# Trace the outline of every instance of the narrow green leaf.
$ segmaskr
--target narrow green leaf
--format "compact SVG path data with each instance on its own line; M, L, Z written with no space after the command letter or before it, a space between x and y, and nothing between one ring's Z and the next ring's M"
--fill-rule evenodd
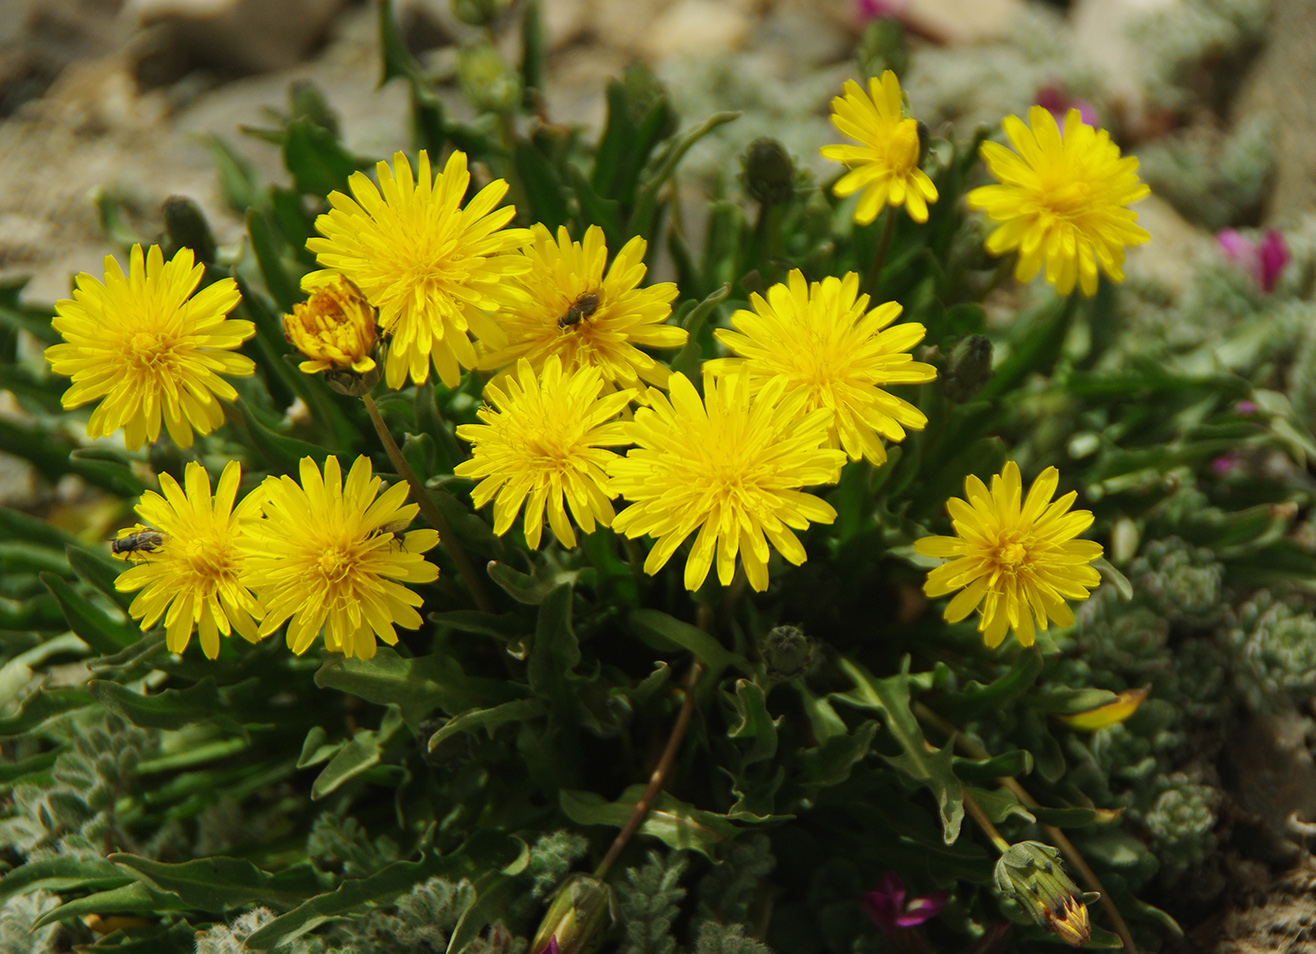
M741 754L740 763L742 767L774 757L777 747L777 730L780 720L772 720L766 705L766 696L761 686L742 678L736 681L734 694L722 691L723 699L731 711L732 717L727 733L728 738L749 741L750 745Z
M228 714L234 693L255 685L256 677L218 691L213 677L208 677L184 689L166 689L150 695L145 695L113 681L95 679L87 683L87 690L105 708L117 713L136 725L147 728L178 729L191 724L212 722L236 728L237 722Z
M1032 754L1024 750L1014 749L988 759L953 758L952 764L955 775L965 781L972 782L990 782L998 778L1025 775L1031 773L1033 766Z
M58 893L116 887L130 883L131 879L109 862L98 858L74 858L66 855L29 861L5 873L0 879L0 903L13 896L37 890L46 890Z
M979 394L978 400L992 401L1011 391L1030 374L1046 374L1050 372L1059 354L1077 306L1078 295L1071 295L1064 298L1053 299L1022 321L1016 322L1012 336L1010 353L995 369L992 377Z
M434 710L440 709L451 716L471 709L486 708L523 696L521 688L505 681L465 675L457 660L446 652L408 659L402 657L392 648L380 646L372 660L346 658L330 660L316 672L315 681L319 687L339 689L380 705L394 704L398 706L407 725L414 727Z
M333 918L347 914L369 903L382 904L410 890L416 885L432 877L455 874L466 868L467 860L460 852L444 857L430 854L418 862L393 862L369 877L345 881L335 890L315 896L261 928L246 939L246 947L259 951L279 948Z
M578 642L571 624L573 588L565 584L554 587L547 595L539 608L534 639L531 647L527 670L528 681L532 692L539 696L553 699L561 705L570 706L574 702L569 675L581 658Z
M177 864L162 863L127 853L115 853L108 856L110 862L128 870L151 888L178 896L189 908L212 913L219 913L256 901L275 907L290 907L301 903L324 888L314 868L306 862L273 874L260 870L247 860L221 856L213 856Z
M1002 824L1013 816L1028 824L1035 824L1037 820L1030 810L1024 806L1012 792L1002 788L989 790L968 786L967 790L993 823Z
M678 165L690 148L715 129L738 118L740 112L718 112L672 142L655 172L645 180L639 191L634 212L627 226L632 235L648 235L652 229L655 221L660 191L673 176Z
M503 641L509 642L529 635L530 631L525 620L520 616L513 614L495 614L472 610L459 610L457 611L437 612L429 614L429 619L442 626L446 626L461 632L490 636Z
M258 420L244 401L236 405L241 422L243 433L248 439L249 446L259 454L275 472L296 473L301 459L308 456L313 458L322 469L325 457L329 454L328 448L277 433ZM226 413L235 405L225 405Z
M333 134L307 117L290 122L285 129L284 156L285 166L292 175L297 189L307 195L321 197L335 191L345 192L348 187L348 179L351 174L370 164L370 160L356 156L345 149Z
M1109 690L1090 688L1071 689L1059 688L1039 691L1030 695L1028 701L1035 708L1041 711L1061 715L1071 715L1095 709L1117 701L1117 694Z
M521 182L530 206L527 211L532 219L541 223L556 237L558 227L568 223L571 217L561 177L540 151L530 141L518 140L514 146L513 157L517 176Z
M79 594L62 578L52 573L42 573L39 578L49 591L54 595L72 630L95 651L101 655L113 655L141 639L142 633L138 626L125 624L114 620Z
M66 557L72 570L81 580L99 591L113 602L126 614L135 594L118 592L115 583L119 574L129 567L127 561L117 559L105 552L97 552L75 544L68 544L65 548Z
M990 709L999 710L1028 690L1043 670L1044 661L1040 652L1034 647L1022 652L1008 671L987 686L972 680L960 691L943 695L935 704L938 711L958 721Z
M492 736L494 730L500 726L514 722L520 722L539 717L547 711L544 701L537 699L526 699L509 702L495 707L467 711L452 718L429 737L428 750L433 753L444 740L459 733L474 733L483 728Z
M286 241L268 214L259 208L249 208L246 214L245 222L252 249L269 291L278 306L286 313L291 313L294 304L302 299L298 281L289 271L281 253L281 248L286 247Z
M659 792L638 833L654 836L673 849L697 851L712 859L718 845L741 830L724 816L698 809L664 792ZM568 818L580 825L596 825L620 828L626 824L646 786L637 784L627 788L618 800L609 803L597 793L564 789L559 792L559 805Z
M25 697L14 715L0 719L0 738L22 735L34 731L48 721L89 706L94 702L93 698L85 689L64 687L60 688L42 688Z
M730 293L732 286L728 283L724 283L721 287L709 294L690 311L683 324L688 333L688 340L672 361L671 366L673 371L682 373L692 380L696 379L698 368L703 358L701 343L701 336L705 325L719 303L726 299Z
M300 755L296 764L297 769L311 767L326 761L338 752L345 743L341 741L337 742L328 742L328 732L321 726L317 725L311 728L304 740Z
M698 628L659 611L650 609L639 609L630 613L627 618L628 627L644 642L661 650L669 650L678 646L695 654L708 668L710 682L716 682L718 675L730 665L748 675L754 675L754 667L743 657L726 649L712 636Z
M540 605L552 589L554 584L539 580L514 569L505 563L490 561L487 570L489 577L515 600L526 605Z
M318 776L312 786L311 798L317 800L331 793L350 780L359 776L380 763L386 745L403 723L397 706L390 706L378 730L358 729L350 740L341 746Z
M153 915L163 912L188 910L189 906L173 895L156 891L146 884L137 882L101 891L65 902L45 913L33 923L34 929L73 918L80 918L87 915L128 914Z
M258 204L260 200L260 185L254 168L223 139L214 135L201 136L201 142L209 151L218 171L224 196L231 207L240 214L245 213L247 209Z
M927 742L910 708L909 677L908 670L909 658L905 657L901 673L881 680L875 679L850 660L842 658L840 667L855 684L855 690L845 694L833 694L833 698L880 713L886 726L903 750L901 756L884 758L914 779L928 787L936 798L940 809L945 843L952 844L957 840L964 815L962 784L952 771L953 750L951 744L937 750Z

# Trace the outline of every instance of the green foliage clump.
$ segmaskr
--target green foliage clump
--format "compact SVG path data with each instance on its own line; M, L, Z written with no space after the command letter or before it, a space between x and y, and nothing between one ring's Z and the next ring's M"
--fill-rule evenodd
M1227 136L1205 128L1195 128L1158 141L1140 152L1141 169L1157 193L1172 203L1183 215L1213 231L1249 220L1257 213L1264 198L1273 164L1274 123L1263 113L1244 118Z
M1274 707L1301 706L1316 693L1316 620L1306 602L1297 597L1281 598L1263 589L1236 610L1236 617L1222 633L1234 664L1230 669L1244 699L1253 709L1274 711Z
M1130 577L1160 615L1169 620L1193 626L1208 626L1218 620L1223 612L1222 593L1224 569L1210 548L1192 546L1182 539L1170 537L1151 542L1130 568Z
M627 869L625 882L619 884L617 890L619 915L625 938L620 954L673 954L678 943L672 934L673 926L680 913L680 904L687 891L679 883L686 869L686 859L675 852L665 858L651 852L644 867Z
M1184 773L1175 773L1162 781L1160 792L1143 816L1143 822L1152 838L1167 883L1173 884L1187 872L1200 865L1216 845L1214 830L1217 819L1215 807L1220 798L1219 791L1211 786L1194 782Z
M1180 110L1204 102L1214 106L1224 100L1233 89L1220 84L1236 83L1249 57L1255 53L1264 37L1272 0L1190 0L1175 5L1173 9L1155 10L1133 25L1130 32L1143 48L1147 64L1147 94L1152 102L1170 109Z
M39 917L58 906L59 898L44 890L38 890L8 897L0 908L0 954L53 954L66 949L67 940L66 933L59 924L48 924L42 927L35 926Z

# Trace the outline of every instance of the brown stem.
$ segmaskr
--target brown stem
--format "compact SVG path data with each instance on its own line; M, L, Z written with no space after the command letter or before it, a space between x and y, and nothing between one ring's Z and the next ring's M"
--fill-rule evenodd
M1058 827L1041 823L1041 828L1079 874L1088 890L1100 893L1099 903L1110 918L1116 934L1120 937L1126 954L1137 954L1137 948L1125 921L1099 879L1078 850ZM915 703L913 709L916 716L951 737L962 751L971 758L980 759L990 758L989 752L966 737L960 730L922 703ZM1001 776L996 781L1016 795L1022 803L1029 807L1041 806L1017 780L1010 776Z
M695 690L703 669L702 663L697 657L692 663L686 678L684 690L685 694L681 709L660 759L651 776L648 784L623 827L614 840L607 853L594 872L596 878L602 879L619 856L629 840L644 820L654 799L664 784L674 762L694 710Z
M1004 839L983 810L969 792L966 789L963 793L963 801L965 808L987 835L999 852L1003 853L1010 848L1009 843Z
M397 471L407 482L411 490L411 494L425 518L439 534L441 541L456 565L474 602L481 611L490 613L494 611L494 606L484 589L475 567L459 543L455 534L424 486L405 459L382 418L372 396L368 392L362 396L367 410L386 452Z

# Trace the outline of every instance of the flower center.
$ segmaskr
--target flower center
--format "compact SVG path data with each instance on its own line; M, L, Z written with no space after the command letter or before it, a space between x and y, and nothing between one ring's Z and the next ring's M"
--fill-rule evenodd
M1027 558L1028 554L1027 548L1021 542L1010 542L998 548L996 559L1001 568L1010 572L1017 571Z
M917 123L914 119L903 119L896 127L888 145L888 164L891 171L898 175L903 175L918 163L919 143Z
M351 570L352 566L349 553L338 545L332 545L322 552L316 562L325 581L332 584L340 583L347 577Z
M154 375L166 372L172 364L172 342L166 342L159 332L140 331L135 333L129 338L125 355L128 365L136 371Z
M1062 184L1053 186L1046 191L1043 198L1043 205L1056 217L1064 219L1073 219L1085 213L1091 205L1092 189L1088 183L1077 181L1067 181Z

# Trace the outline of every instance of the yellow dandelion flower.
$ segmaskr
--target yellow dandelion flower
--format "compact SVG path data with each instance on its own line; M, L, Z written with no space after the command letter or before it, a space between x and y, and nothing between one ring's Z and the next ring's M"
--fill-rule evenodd
M194 263L192 249L182 248L165 264L160 246L151 246L145 257L139 244L130 251L128 276L112 256L106 256L104 284L85 272L77 276L73 298L58 301L52 324L65 340L44 351L55 373L71 377L73 383L61 399L66 410L99 400L86 428L89 438L108 436L123 428L126 445L132 450L158 438L162 419L171 439L182 448L193 445L193 431L208 435L225 419L218 399L236 400L236 390L219 375L242 376L253 374L253 360L231 352L256 333L253 322L225 318L241 299L233 278L220 279L192 296L204 273L204 265Z
M1021 282L1029 282L1046 263L1046 280L1067 296L1077 283L1086 296L1096 294L1099 267L1114 281L1122 282L1125 247L1147 242L1151 235L1137 224L1137 214L1126 207L1144 198L1151 190L1137 178L1138 158L1123 157L1106 130L1097 130L1082 122L1078 109L1068 111L1062 134L1052 113L1036 105L1029 110L1029 126L1016 116L1006 117L1002 126L1018 154L995 142L983 142L979 154L999 184L976 188L967 195L967 202L1001 224L988 236L985 249L996 256L1018 249L1015 277Z
M665 387L670 370L638 347L675 348L684 344L688 335L683 329L665 324L678 291L674 283L666 282L639 288L647 269L643 262L647 244L643 237L634 237L622 248L605 274L607 255L602 228L590 225L582 242L572 242L565 227L559 228L556 241L543 224L532 226L533 244L523 250L531 269L519 279L528 291L528 302L506 308L497 316L508 343L480 357L481 369L502 369L525 357L539 371L551 355L559 356L567 373L586 365L596 366L610 385L643 389L645 383Z
M210 660L219 656L219 635L230 636L233 630L252 643L259 639L256 623L263 615L263 608L240 579L245 559L241 546L243 522L259 512L261 493L249 494L234 508L241 473L239 463L231 460L222 471L216 492L212 498L210 478L201 463L188 462L184 475L185 490L167 473L159 478L164 497L150 491L143 494L135 510L155 531L139 525L132 532L151 535L148 547L140 547L130 554L141 561L118 576L115 588L121 592L141 591L130 604L129 613L147 631L164 617L168 650L181 654L197 629L203 652Z
M718 329L714 336L738 357L707 361L704 370L719 374L740 369L748 372L751 395L759 393L773 377L783 376L788 394L805 393L804 411L825 408L830 412L829 447L842 447L852 461L864 458L879 466L887 459L881 438L900 442L905 436L905 428L922 430L928 418L914 406L882 389L884 385L921 383L933 380L937 372L932 365L914 361L908 351L925 336L923 324L909 322L890 327L903 309L893 301L868 311L869 295L859 295L859 276L853 273L808 284L799 270L792 270L786 283L769 288L766 299L756 293L750 297L754 311L738 310L730 318L735 330Z
M632 503L614 518L613 530L632 538L647 534L656 538L643 569L654 575L691 533L699 531L685 566L684 583L692 591L703 585L716 554L718 577L723 586L731 582L739 552L752 588L765 591L768 581L770 546L799 566L808 556L792 530L806 529L810 523L832 523L837 513L829 504L801 488L835 481L846 458L843 451L826 448L830 411L824 408L803 412L805 393L785 394L785 380L777 377L751 398L747 375L705 376L703 401L686 376L675 373L670 380L670 397L651 390L651 406L639 408L629 428L637 446L608 466L613 487Z
M394 625L415 629L423 622L416 609L423 599L402 583L429 583L437 578L439 570L420 555L438 544L438 533L427 529L409 531L398 540L395 528L406 526L416 516L418 505L405 503L408 486L400 482L378 496L382 480L372 476L371 462L364 456L357 457L344 484L337 457L328 456L322 473L310 457L300 460L300 485L289 476L265 478L264 518L248 524L244 543L248 556L243 580L257 592L268 611L259 631L265 637L291 618L286 635L288 646L300 656L323 630L327 649L368 660L376 653L376 637L391 645L398 641Z
M282 321L285 337L307 360L299 363L299 369L306 373L351 371L362 375L377 367L372 354L378 339L376 312L356 286L342 275L322 271L311 274L317 277L310 282L303 280L303 288L311 293L307 302L294 304L292 313L284 315Z
M428 154L421 150L415 178L406 156L396 152L392 167L382 161L377 164L378 188L363 172L354 173L348 181L354 198L337 191L330 194L331 211L318 217L316 227L322 235L306 243L321 265L350 279L379 311L379 328L389 340L384 374L389 387L399 388L408 376L417 383L427 380L431 362L445 385L456 388L463 368L475 367L476 355L471 334L500 346L504 338L488 313L518 302L524 294L512 279L528 271L530 262L515 252L530 240L528 230L504 228L516 214L513 206L496 207L509 189L504 179L489 183L464 208L460 207L470 182L465 153L454 151L440 175L433 176Z
M853 79L845 82L844 95L832 100L832 123L843 134L858 141L861 145L832 145L821 148L823 157L843 163L851 169L832 189L836 196L845 197L864 190L853 216L859 225L871 224L886 205L897 207L903 205L912 220L921 224L928 220L927 204L936 202L939 193L931 180L919 167L920 147L917 121L904 117L899 81L893 71L886 70L880 78L870 77L868 94Z
M596 522L610 527L614 514L605 467L618 455L604 448L630 443L625 426L615 420L634 393L628 390L599 397L604 383L599 369L589 365L564 373L560 357L550 354L539 376L526 358L519 359L516 375L508 375L500 385L488 384L484 391L489 404L476 412L484 423L458 426L456 434L473 445L474 458L455 467L456 476L484 478L474 489L471 499L477 508L494 499L495 533L505 534L525 503L525 537L531 549L539 547L545 512L556 537L565 547L574 547L577 541L565 508L569 505L576 522L586 533L593 533Z
M927 536L914 543L918 554L951 560L931 571L923 589L930 598L960 590L944 610L947 622L960 622L977 608L980 614L979 628L989 648L1001 644L1009 628L1024 647L1035 643L1034 620L1045 631L1049 620L1063 626L1073 625L1074 615L1064 600L1085 600L1100 581L1099 573L1088 564L1102 556L1102 546L1094 541L1073 539L1093 523L1091 511L1069 511L1077 496L1074 491L1052 502L1059 478L1057 468L1049 467L1035 480L1023 504L1019 468L1012 460L993 478L990 494L981 480L971 474L965 481L966 500L951 497L947 503L956 537Z

